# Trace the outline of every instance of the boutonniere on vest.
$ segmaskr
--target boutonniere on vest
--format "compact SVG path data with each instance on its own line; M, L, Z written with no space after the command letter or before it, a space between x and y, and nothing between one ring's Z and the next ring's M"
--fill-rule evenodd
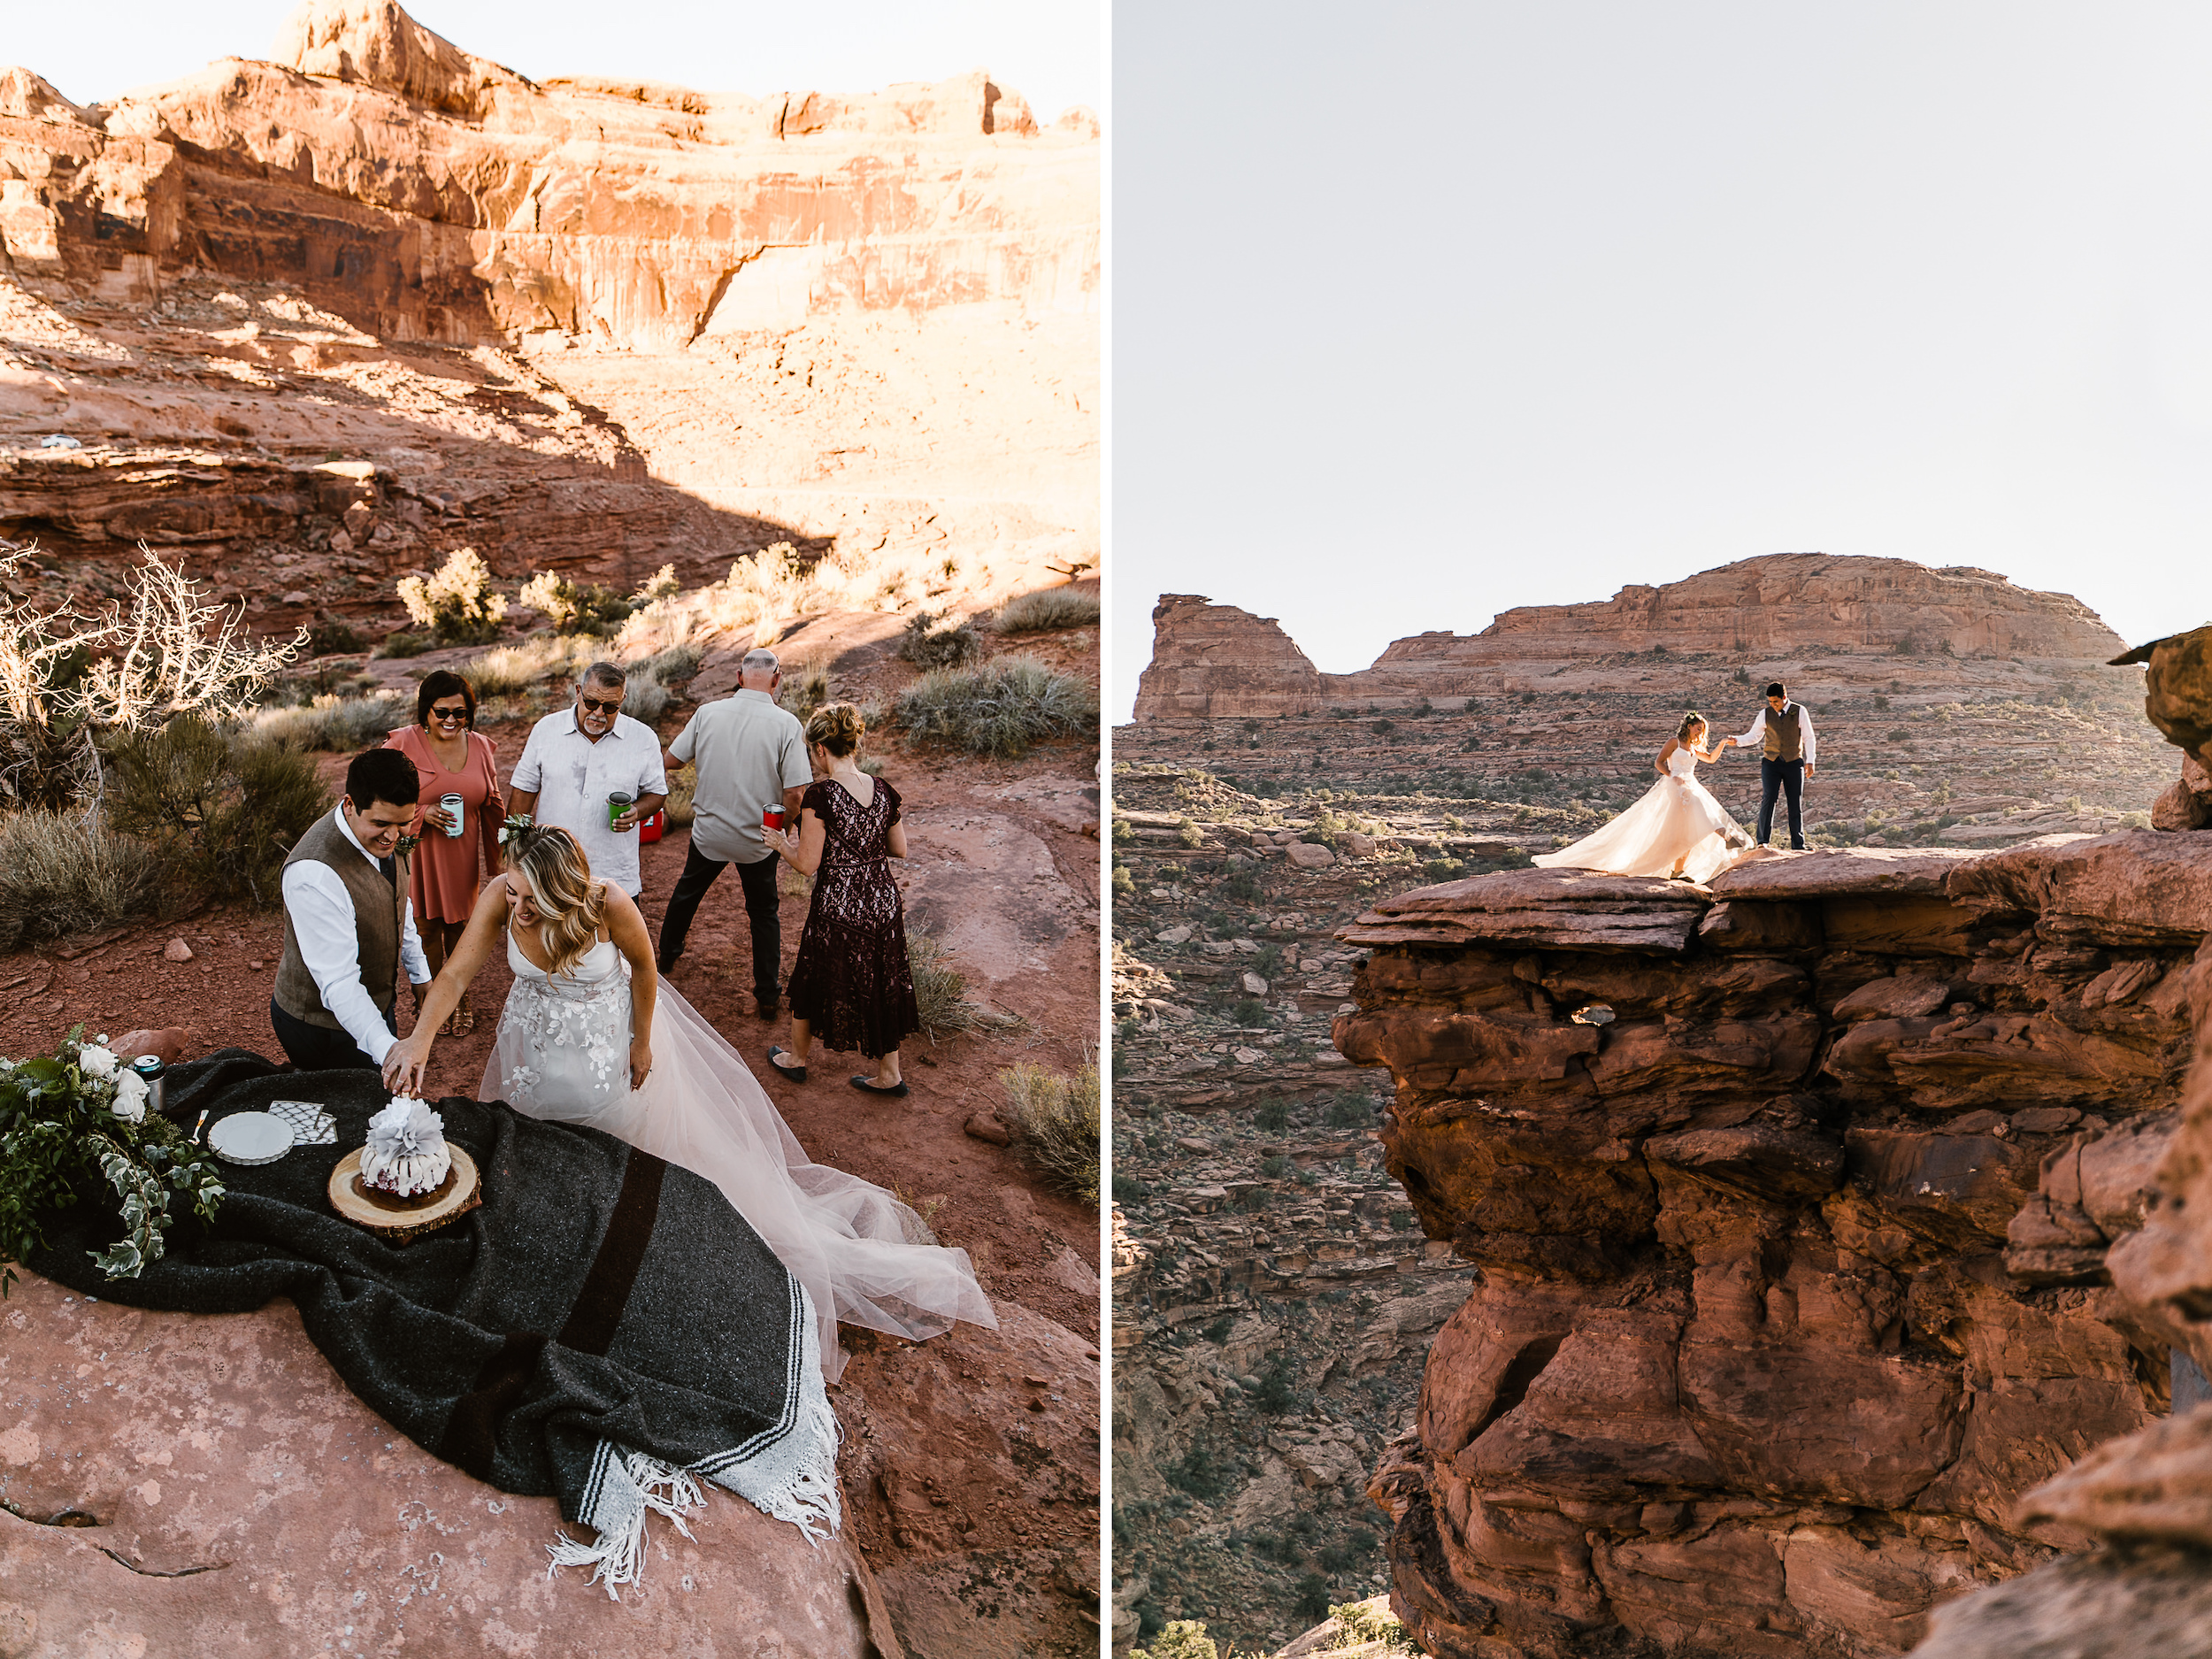
M411 833L403 832L397 838L394 856L397 859L403 860L409 857L416 848L420 844L421 837Z

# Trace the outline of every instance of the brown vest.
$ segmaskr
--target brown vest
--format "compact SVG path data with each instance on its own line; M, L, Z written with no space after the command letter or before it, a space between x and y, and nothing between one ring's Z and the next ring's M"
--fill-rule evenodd
M1763 757L1769 760L1794 761L1802 759L1801 708L1793 701L1778 715L1770 709L1766 712L1763 746Z
M396 995L405 898L410 887L409 862L403 855L397 859L397 884L388 883L378 865L349 841L334 813L323 817L301 837L286 861L286 867L303 862L320 863L334 872L344 884L354 910L361 979L373 1002L388 1021ZM332 1030L342 1029L340 1020L325 1007L313 975L305 965L288 910L285 918L283 952L277 972L274 996L279 1007L304 1023Z

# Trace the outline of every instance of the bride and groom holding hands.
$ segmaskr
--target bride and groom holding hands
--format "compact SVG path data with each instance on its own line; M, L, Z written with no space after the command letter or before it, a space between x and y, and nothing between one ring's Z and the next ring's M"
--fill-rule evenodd
M1792 849L1803 851L1802 784L1814 775L1817 744L1809 711L1789 698L1782 681L1766 687L1766 702L1744 733L1708 748L1709 723L1695 711L1689 711L1654 761L1660 778L1639 802L1588 837L1532 861L1538 866L1598 871L1618 875L1682 877L1700 883L1767 851L1778 799L1786 798ZM1755 842L1694 775L1698 762L1718 762L1729 748L1755 744L1760 749L1763 792Z

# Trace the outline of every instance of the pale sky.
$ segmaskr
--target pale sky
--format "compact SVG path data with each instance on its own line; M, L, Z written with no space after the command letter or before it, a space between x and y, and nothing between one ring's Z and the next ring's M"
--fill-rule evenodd
M1816 550L1978 565L2082 599L2132 643L2212 618L2212 9L2189 4L1612 3L1316 5L1309 0L1118 0L1114 11L1113 720L1125 720L1160 591L1195 592L1276 618L1325 672L1365 667L1391 639L1436 627L1471 634L1511 605L1593 600L1760 553Z
M409 0L407 12L462 48L534 78L583 73L657 80L698 89L760 94L804 88L857 93L902 81L931 81L987 68L1001 86L1022 93L1044 124L1071 104L1097 108L1102 97L1104 0L841 0L837 5L753 0L657 0L650 5L538 0L525 7L506 0ZM102 0L96 8L8 0L0 10L0 65L18 63L43 75L77 103L104 100L133 87L176 78L226 55L265 58L292 0L211 0L196 6L171 0Z

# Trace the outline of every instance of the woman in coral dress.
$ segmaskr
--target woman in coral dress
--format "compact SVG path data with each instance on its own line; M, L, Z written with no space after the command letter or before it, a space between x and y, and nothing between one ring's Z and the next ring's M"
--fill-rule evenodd
M910 1092L900 1072L899 1046L922 1025L907 949L901 897L887 861L907 856L899 795L887 781L860 771L856 752L864 729L857 709L841 702L818 709L804 730L810 757L823 776L803 796L799 834L767 833L770 846L803 872L816 875L810 906L787 989L792 1009L792 1049L770 1048L769 1062L787 1075L803 1082L810 1046L818 1041L832 1050L856 1049L878 1063L874 1076L855 1075L850 1084L863 1092L903 1097Z
M1749 835L1694 776L1697 762L1718 760L1721 750L1702 748L1708 730L1706 720L1692 710L1654 760L1660 777L1642 798L1591 835L1555 852L1534 856L1532 862L1539 866L1586 870L1630 876L1680 876L1701 884L1757 852Z
M449 670L436 670L425 676L419 689L416 724L394 732L384 745L407 754L419 769L421 810L414 833L421 838L414 858L411 895L419 931L434 977L457 943L473 910L483 882L501 872L498 834L505 812L497 781L495 746L472 728L477 701L466 679ZM465 994L444 1028L448 1035L465 1034L473 1029L474 1017ZM463 800L458 828L440 801L449 793Z

